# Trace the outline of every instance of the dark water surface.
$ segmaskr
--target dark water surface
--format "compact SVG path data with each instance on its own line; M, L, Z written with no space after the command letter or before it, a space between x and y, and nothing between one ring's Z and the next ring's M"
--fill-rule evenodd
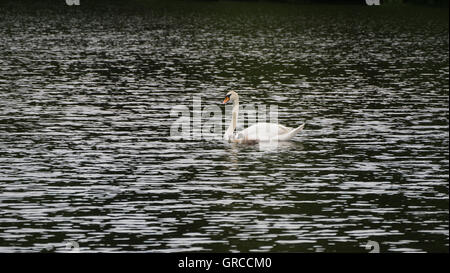
M187 251L368 252L364 247L369 240L379 242L382 253L407 251L448 252L449 242L449 57L448 10L401 7L302 6L228 3L200 4L188 10L169 8L127 10L83 8L31 9L0 7L0 252L63 250L66 242L77 241L82 251L143 251L166 252ZM306 122L305 130L291 141L273 149L244 145L231 145L220 140L174 140L169 138L172 107L180 104L192 107L192 97L201 97L203 106L219 104L229 89L239 90L241 104L278 105L280 123L291 127Z

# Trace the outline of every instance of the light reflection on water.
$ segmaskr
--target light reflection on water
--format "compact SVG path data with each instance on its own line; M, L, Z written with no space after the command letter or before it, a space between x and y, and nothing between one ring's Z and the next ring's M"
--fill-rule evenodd
M363 8L323 7L323 11L309 7L261 17L219 13L178 16L176 11L162 16L144 13L114 15L94 12L33 14L25 13L16 18L14 11L6 10L0 25L1 43L0 76L0 251L39 251L51 245L61 251L67 241L77 241L82 251L282 251L310 252L319 251L363 251L367 240L379 241L382 251L448 251L448 19L415 9L409 12L423 14L420 18L387 14L375 16ZM168 138L171 123L170 110L174 105L188 105L194 96L201 96L205 105L218 104L228 89L239 89L242 104L278 105L280 123L294 127L306 121L306 129L290 142L274 147L230 144L215 140L174 141Z

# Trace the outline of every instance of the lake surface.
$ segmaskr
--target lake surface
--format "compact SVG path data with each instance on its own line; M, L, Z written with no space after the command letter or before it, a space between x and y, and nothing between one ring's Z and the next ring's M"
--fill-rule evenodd
M379 243L381 252L449 252L449 53L448 10L435 8L289 5L246 3L219 3L119 10L115 8L87 8L83 3L78 7L57 6L47 9L0 5L0 252L67 251L66 243L77 242L81 252L177 252L181 251L262 252L368 252L365 246L369 240ZM228 90L239 91L241 105L277 105L279 123L293 127L306 123L305 129L291 141L270 149L255 145L236 145L217 140L170 138L170 127L176 119L169 113L175 105L184 105L192 109L193 97L201 98L202 106L215 105L223 109L221 103Z

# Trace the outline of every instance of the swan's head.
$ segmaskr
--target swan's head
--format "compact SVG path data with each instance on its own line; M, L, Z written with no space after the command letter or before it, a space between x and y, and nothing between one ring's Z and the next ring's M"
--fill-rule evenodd
M226 104L229 100L234 101L238 99L238 94L234 91L229 91L225 97L224 102L223 100L223 104Z

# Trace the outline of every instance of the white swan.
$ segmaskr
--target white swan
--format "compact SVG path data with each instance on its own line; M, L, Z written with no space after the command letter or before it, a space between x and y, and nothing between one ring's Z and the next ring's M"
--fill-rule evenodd
M260 142L275 141L285 141L289 140L302 130L305 124L300 125L299 127L295 128L286 127L282 125L273 123L258 123L251 126L235 134L234 132L236 128L237 124L238 115L239 107L239 98L238 94L234 91L227 92L227 94L223 102L224 105L229 101L233 101L232 119L230 125L226 131L224 135L224 139L230 142L243 143L247 143L251 144Z

